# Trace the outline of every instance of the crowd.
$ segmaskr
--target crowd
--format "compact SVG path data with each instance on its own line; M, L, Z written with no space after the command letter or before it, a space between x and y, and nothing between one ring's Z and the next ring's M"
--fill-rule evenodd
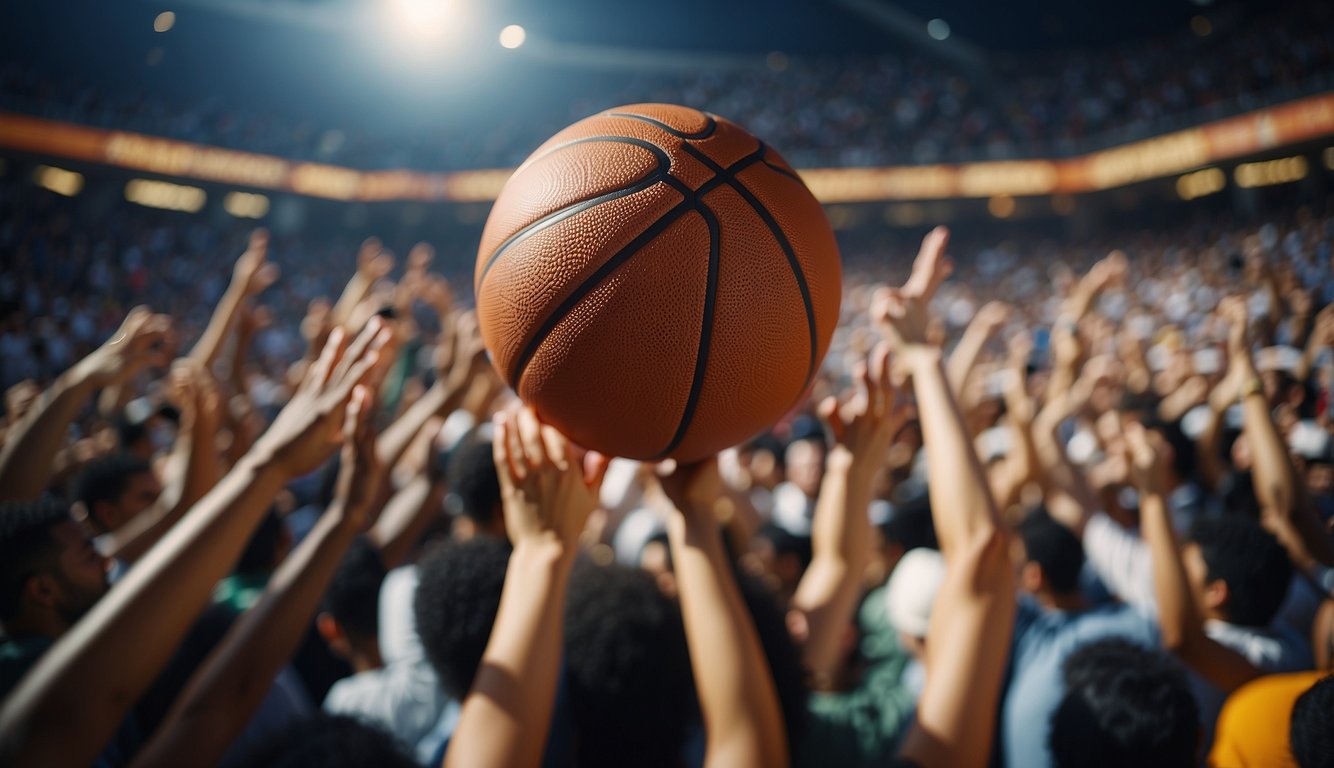
M649 466L584 453L515 402L488 365L466 297L467 264L418 245L398 264L380 243L220 229L190 217L120 209L100 216L11 185L0 186L0 375L5 390L0 459L0 763L8 765L924 765L1332 765L1334 694L1334 437L1328 416L1334 361L1334 213L1331 201L1257 221L1108 236L1103 242L954 243L938 228L920 246L845 244L844 309L829 353L808 397L767 433L698 466Z
M344 120L336 129L306 115L264 114L211 95L186 103L56 77L15 63L0 69L0 109L71 122L176 138L205 144L363 168L408 168L426 171L479 167L513 167L548 137L575 120L616 105L647 101L682 102L733 119L774 145L797 167L915 164L1073 154L1157 134L1334 87L1334 49L1326 32L1334 22L1327 2L1297 0L1252 16L1216 13L1217 29L1203 38L1185 30L1113 48L1019 55L992 54L984 65L968 70L922 54L899 52L874 56L784 57L778 67L715 68L627 75L551 70L508 86L516 106L498 110L450 110L448 117L406 133L387 134L382 126Z

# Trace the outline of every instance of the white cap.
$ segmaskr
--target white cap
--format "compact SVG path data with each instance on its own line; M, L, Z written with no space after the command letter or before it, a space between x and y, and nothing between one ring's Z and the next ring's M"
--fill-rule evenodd
M885 595L888 616L892 625L898 630L911 636L920 637L926 636L933 604L946 571L944 558L938 550L925 548L909 550L898 562L888 582Z

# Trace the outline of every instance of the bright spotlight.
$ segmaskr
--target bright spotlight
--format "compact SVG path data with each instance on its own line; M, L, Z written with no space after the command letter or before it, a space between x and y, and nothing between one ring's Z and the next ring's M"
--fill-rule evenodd
M175 13L171 11L164 11L155 18L153 26L155 31L159 33L164 33L170 30L174 26L176 19Z
M927 24L927 32L929 36L936 40L941 41L945 40L951 35L951 29L949 24L945 20L938 18L930 20Z
M501 30L499 37L499 42L504 48L511 49L516 49L523 45L526 39L526 31L522 26L515 24L507 26Z
M457 20L457 9L455 0L393 0L392 11L398 25L418 39L435 39L443 36Z

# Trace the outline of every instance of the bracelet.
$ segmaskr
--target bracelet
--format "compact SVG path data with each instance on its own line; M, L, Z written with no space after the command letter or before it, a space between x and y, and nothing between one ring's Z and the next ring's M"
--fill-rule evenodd
M1259 394L1263 394L1264 386L1262 380L1256 376L1247 380L1243 385L1241 390L1240 399L1243 400L1252 395Z

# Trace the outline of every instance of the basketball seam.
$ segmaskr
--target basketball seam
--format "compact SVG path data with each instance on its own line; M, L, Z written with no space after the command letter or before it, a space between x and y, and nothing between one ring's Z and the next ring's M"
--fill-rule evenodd
M817 355L817 333L813 306L806 278L794 250L776 221L767 209L741 181L730 175L723 183L733 188L758 215L784 253L800 292L808 324L809 338L809 360L805 384L809 384L814 374ZM724 169L705 154L686 144L683 149L721 175L726 174L728 169ZM758 152L762 158L767 146L760 141Z
M713 116L707 113L700 113L705 116L707 123L705 128L700 131L689 133L680 130L653 118L634 113L622 112L607 112L605 116L623 118L635 120L653 125L679 138L690 140L698 140L707 138L715 132L717 127L717 121Z
M647 149L655 155L656 167L629 186L601 194L595 197L574 201L531 222L501 242L488 257L476 279L475 292L480 294L482 284L490 270L503 252L550 226L603 203L623 198L649 188L662 180L670 169L671 159L662 148L649 142L630 137L599 136L584 138L562 146L601 141L630 144Z
M801 183L805 186L804 180L797 174L766 159L763 161L764 165L777 172L792 179Z
M547 318L531 337L512 367L510 380L516 392L520 389L520 378L537 349L559 322L598 285L618 267L678 220L686 212L692 209L694 201L688 197L676 205L607 260L591 275L578 286Z
M709 230L710 238L710 251L700 337L691 386L680 422L669 443L653 460L662 459L676 449L684 438L693 420L704 382L712 340L720 259L720 227L716 214L701 201L697 200L694 208L704 220Z

